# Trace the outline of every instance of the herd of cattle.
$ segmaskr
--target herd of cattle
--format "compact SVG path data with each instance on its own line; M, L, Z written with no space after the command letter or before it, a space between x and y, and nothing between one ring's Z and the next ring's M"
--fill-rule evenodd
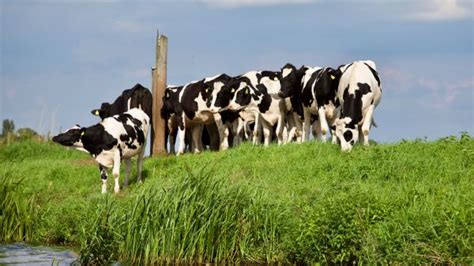
M360 139L365 145L369 145L369 134L373 121L373 111L380 101L382 92L379 78L374 61L354 61L334 69L330 67L313 67L303 66L298 68L288 63L278 71L251 71L239 76L233 77L223 74L188 83L182 86L170 86L165 90L161 115L166 121L166 134L170 153L175 153L175 144L177 139L177 154L183 154L187 150L198 153L206 146L216 150L224 150L231 146L236 146L246 139L255 144L263 142L266 147L275 138L280 145L293 141L300 142L309 141L311 130L316 138L324 142L327 134L331 133L333 145L339 143L343 151L350 151L353 145ZM63 133L54 137L52 141L90 153L98 163L102 180L102 193L106 192L107 168L113 168L113 175L115 179L115 193L119 192L119 177L120 163L122 159L126 161L126 174L124 184L128 184L132 157L138 155L137 166L137 180L141 183L141 172L146 141L152 117L152 95L149 90L138 84L131 89L125 91L112 104L103 103L100 109L92 110L92 114L99 116L103 120L94 126L84 127L77 125Z
M376 71L375 63L371 61L357 61L349 64L340 66L336 69L329 67L311 67L303 66L299 69L288 63L279 71L251 71L239 76L233 77L223 74L188 83L183 86L168 87L165 92L161 115L167 122L169 133L170 152L174 153L175 139L177 139L177 155L182 154L187 149L197 153L203 150L203 132L207 132L210 148L225 150L230 146L237 145L245 138L256 144L263 142L266 147L275 137L280 145L292 141L303 142L309 140L311 130L316 138L326 142L326 133L331 132L333 144L340 142L342 151L350 151L355 142L363 138L364 146L369 144L368 138L370 129L373 124L373 112L381 98L380 80ZM191 138L185 137L189 130Z

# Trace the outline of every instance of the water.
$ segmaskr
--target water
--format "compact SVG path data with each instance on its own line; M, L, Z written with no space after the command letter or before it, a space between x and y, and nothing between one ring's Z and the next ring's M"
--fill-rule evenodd
M0 244L0 265L49 265L79 265L79 263L74 263L77 258L77 255L71 251L55 248L40 246L32 246L22 243L16 243L12 244Z

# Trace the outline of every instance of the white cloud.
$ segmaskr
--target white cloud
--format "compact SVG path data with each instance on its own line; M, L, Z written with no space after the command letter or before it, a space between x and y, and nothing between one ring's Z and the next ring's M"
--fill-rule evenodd
M415 20L422 21L440 21L455 20L464 19L472 16L472 8L467 7L469 4L462 5L456 0L432 0L423 2L421 10L411 15L410 18Z
M199 0L209 6L221 8L237 8L241 7L262 6L266 6L286 4L298 4L313 3L319 0Z

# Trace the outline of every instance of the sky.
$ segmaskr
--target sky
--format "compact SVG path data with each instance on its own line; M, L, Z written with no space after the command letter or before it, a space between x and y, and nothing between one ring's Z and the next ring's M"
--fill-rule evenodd
M453 0L360 0L252 0L122 1L118 0L102 1L48 1L0 0L0 120L13 119L16 128L29 127L39 132L55 134L76 124L87 126L97 123L99 118L90 115L90 110L99 107L102 102L111 102L125 90L139 83L151 89L151 68L155 62L155 43L157 29L168 38L168 85L182 85L191 81L223 73L234 76L253 70L278 70L285 64L334 67L354 61L370 59L376 63L383 90L382 100L373 115L378 126L371 131L371 139L389 144L404 139L428 138L433 139L467 132L474 137L474 67L473 38L474 34L473 1Z

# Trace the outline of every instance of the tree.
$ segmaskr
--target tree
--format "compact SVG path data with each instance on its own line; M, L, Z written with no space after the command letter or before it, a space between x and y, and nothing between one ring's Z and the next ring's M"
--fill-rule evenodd
M2 136L7 136L9 132L10 133L14 133L15 127L13 120L5 119L3 120L2 129Z

